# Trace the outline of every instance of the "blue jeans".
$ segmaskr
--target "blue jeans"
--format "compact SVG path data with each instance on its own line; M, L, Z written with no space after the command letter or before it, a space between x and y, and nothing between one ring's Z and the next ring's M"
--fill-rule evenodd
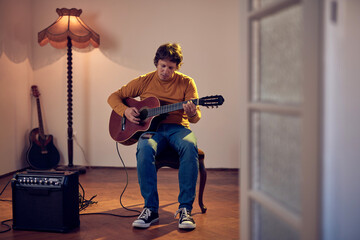
M136 158L137 156L137 172L141 193L144 199L146 207L155 212L158 212L159 206L159 200L157 188L157 175L155 163L155 156L168 147L172 147L179 153L180 165L178 173L179 184L180 192L178 196L179 208L186 207L191 212L196 193L196 186L198 174L198 156L197 141L195 135L191 130L176 124L161 124L156 132L151 132L143 133L139 139L137 147Z

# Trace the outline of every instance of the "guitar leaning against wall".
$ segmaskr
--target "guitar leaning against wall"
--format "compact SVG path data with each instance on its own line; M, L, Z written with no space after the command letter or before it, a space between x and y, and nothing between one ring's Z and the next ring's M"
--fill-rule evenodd
M39 96L40 96L37 86L34 85L31 87L32 91L32 95L36 98L39 127L32 130L29 137L30 142L30 146L28 150L26 155L27 161L32 168L40 170L46 170L54 168L58 165L60 159L60 155L58 151L53 142L53 135L45 135L43 126Z

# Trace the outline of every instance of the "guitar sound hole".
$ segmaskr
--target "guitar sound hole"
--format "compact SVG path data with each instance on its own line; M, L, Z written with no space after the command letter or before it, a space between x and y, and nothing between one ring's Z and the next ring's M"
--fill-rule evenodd
M146 109L144 109L140 111L140 113L139 117L141 121L143 121L147 118L148 114L148 110Z

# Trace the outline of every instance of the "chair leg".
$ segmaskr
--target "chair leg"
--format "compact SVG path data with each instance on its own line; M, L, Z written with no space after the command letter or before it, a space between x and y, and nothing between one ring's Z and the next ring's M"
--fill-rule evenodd
M206 182L207 176L207 174L204 163L204 158L200 158L202 159L199 159L199 166L200 180L199 193L198 200L200 208L202 213L205 213L207 210L206 206L204 206L203 201L203 194Z

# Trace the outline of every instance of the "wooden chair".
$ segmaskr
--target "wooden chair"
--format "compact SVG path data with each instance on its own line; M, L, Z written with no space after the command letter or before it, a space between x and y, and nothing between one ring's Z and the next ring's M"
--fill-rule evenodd
M178 154L173 148L169 147L156 157L155 166L156 164L156 170L160 169L160 168L165 166L170 167L175 169L179 169L179 158ZM207 209L204 205L203 202L203 194L205 186L207 175L206 170L204 164L204 160L205 156L204 152L200 149L198 149L199 169L200 178L200 182L198 198L198 202L202 213L205 213Z

